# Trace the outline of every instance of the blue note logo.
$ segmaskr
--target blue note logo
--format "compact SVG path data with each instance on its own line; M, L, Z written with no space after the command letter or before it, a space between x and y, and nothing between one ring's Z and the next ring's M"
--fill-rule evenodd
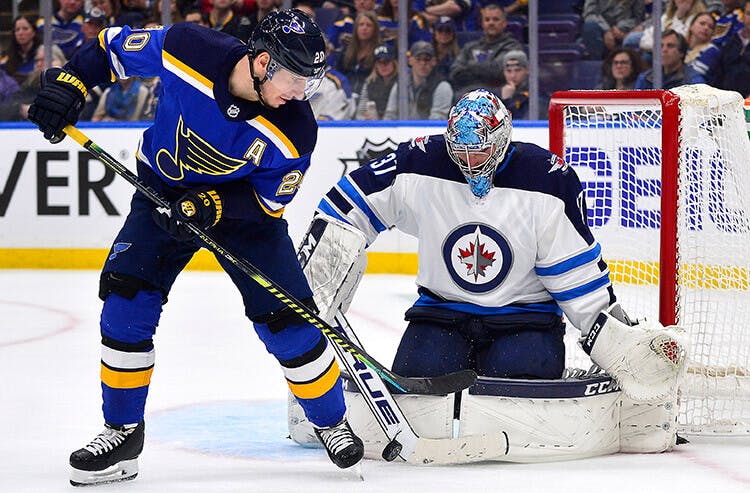
M108 258L110 260L114 260L117 256L119 254L129 249L133 245L130 243L119 242L114 244L112 248L112 252Z
M445 264L452 279L461 289L474 293L485 293L493 290L500 286L507 276L513 263L513 256L511 247L503 235L489 225L472 223L460 226L449 234L443 244L442 251Z

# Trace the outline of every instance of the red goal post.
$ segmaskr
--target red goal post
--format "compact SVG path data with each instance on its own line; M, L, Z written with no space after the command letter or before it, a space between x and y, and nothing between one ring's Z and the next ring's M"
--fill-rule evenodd
M588 209L588 221L608 263L616 294L630 316L656 318L664 325L681 325L689 331L692 346L689 372L682 389L679 429L686 433L723 434L750 433L750 145L743 113L743 99L739 94L695 84L670 90L630 91L564 91L553 93L549 109L550 150L564 158L577 172L584 187ZM575 354L568 364L583 365L581 353L569 349Z

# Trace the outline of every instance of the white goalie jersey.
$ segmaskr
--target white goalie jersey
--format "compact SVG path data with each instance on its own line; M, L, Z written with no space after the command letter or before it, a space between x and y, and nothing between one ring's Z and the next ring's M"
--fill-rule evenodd
M600 248L586 224L585 202L579 178L559 157L533 144L511 142L506 159L498 167L493 187L484 199L478 200L472 195L460 170L450 159L442 135L432 135L401 144L396 151L353 171L342 178L320 203L319 211L349 224L364 232L370 245L380 233L393 226L418 238L419 267L416 281L421 291L416 306L440 306L458 311L483 315L497 315L530 312L564 313L572 324L586 333L598 314L615 301L606 264L602 259Z

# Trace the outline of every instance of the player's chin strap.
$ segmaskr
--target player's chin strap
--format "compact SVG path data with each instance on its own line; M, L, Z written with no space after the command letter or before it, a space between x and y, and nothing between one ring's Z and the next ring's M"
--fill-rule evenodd
M261 87L264 82L268 80L267 74L261 80L254 72L253 64L255 52L248 52L247 56L249 61L251 77L253 82L253 86L258 96L260 102L263 106L268 107L263 96Z

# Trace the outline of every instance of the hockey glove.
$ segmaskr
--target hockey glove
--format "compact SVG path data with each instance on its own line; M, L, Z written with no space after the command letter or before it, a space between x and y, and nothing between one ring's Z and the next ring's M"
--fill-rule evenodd
M187 241L194 238L193 233L186 227L186 223L192 223L205 231L218 223L222 215L222 202L218 193L212 189L197 189L189 191L172 203L170 209L157 208L153 212L153 218L158 225L176 239L180 241Z
M579 341L583 349L590 356L592 361L617 380L625 394L632 399L639 401L664 400L674 394L686 369L686 355L688 344L688 339L684 329L676 326L665 327L658 323L642 320L632 326L617 302L607 310L601 312L587 335Z
M67 72L60 68L55 67L47 70L41 76L41 90L30 107L28 113L28 119L37 124L47 140L53 143L59 143L64 137L63 128L68 125L74 125L78 120L79 115L83 108L87 94L87 90L85 86L73 73Z

